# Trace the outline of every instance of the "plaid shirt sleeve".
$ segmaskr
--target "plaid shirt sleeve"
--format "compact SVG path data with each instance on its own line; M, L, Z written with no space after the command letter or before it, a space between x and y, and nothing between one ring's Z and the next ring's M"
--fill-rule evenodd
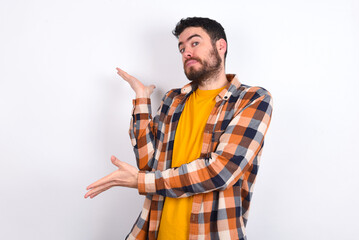
M138 176L138 190L140 194L156 194L172 198L187 197L196 194L209 192L217 190L223 190L231 186L239 180L246 171L250 168L254 158L257 156L263 145L264 137L269 126L272 110L272 98L269 92L262 88L255 87L255 92L247 92L250 97L245 97L240 101L236 112L226 128L221 135L215 151L211 152L208 158L200 158L177 168L172 168L162 171L157 170L149 172L150 166L148 162L148 157L139 164L141 170ZM141 130L136 134L143 137L149 137L153 141L153 135L147 135L154 126L150 124L146 130ZM141 118L148 117L144 111L140 111L147 116L138 115ZM153 148L153 145L146 147Z
M153 157L155 150L157 129L158 123L159 114L156 115L154 119L152 119L151 110L151 100L148 98L137 98L133 100L133 104L132 117L131 119L129 133L131 141L136 158L137 165L139 169L145 171L145 170L150 171L153 167L155 161ZM159 112L164 103L165 95L162 100L158 110Z

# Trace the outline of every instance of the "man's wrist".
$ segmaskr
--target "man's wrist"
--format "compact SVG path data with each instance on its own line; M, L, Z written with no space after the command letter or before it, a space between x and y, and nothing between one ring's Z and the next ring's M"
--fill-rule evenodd
M150 98L150 94L148 92L144 91L139 91L137 92L136 93L136 98Z
M148 194L152 194L156 193L155 174L154 172L139 171L138 174L138 190L139 194L143 195Z
M138 175L139 171L138 170L135 176L135 180L134 185L135 183L134 188L138 189Z

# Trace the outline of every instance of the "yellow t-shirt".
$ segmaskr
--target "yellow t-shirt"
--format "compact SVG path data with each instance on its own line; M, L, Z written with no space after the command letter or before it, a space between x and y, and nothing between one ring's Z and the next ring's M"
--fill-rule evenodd
M215 98L225 87L213 90L203 90L197 89L189 98L186 103L178 124L175 137L172 160L172 167L178 167L199 158L201 152L204 129L209 116L215 104ZM160 240L186 240L189 236L189 226L192 207L192 197L180 198L172 198L166 197L164 204L160 224L158 238Z

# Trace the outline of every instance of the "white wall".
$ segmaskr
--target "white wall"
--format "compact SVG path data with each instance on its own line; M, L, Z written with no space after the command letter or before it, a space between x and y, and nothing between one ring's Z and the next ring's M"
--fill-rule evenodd
M132 94L130 87L116 75L115 67L120 66L146 83L153 83L158 86L152 100L155 110L163 93L171 88L180 87L187 82L183 72L176 39L170 33L180 18L190 16L205 16L218 20L226 29L229 45L227 72L237 74L244 84L264 86L274 96L274 109L272 121L266 140L247 229L249 240L357 239L358 191L358 130L359 30L359 2L354 0L250 1L124 1L114 0L92 1L0 0L0 239L84 239L88 240L121 239L127 234L140 211L143 199L135 190L115 188L91 200L83 198L87 185L115 170L109 161L112 154L129 163L134 164L134 157L128 135Z

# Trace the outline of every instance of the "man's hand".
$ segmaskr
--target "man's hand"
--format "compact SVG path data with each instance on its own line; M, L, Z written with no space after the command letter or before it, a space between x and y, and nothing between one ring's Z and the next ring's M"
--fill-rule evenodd
M89 190L84 197L86 198L88 197L92 198L114 186L120 186L133 188L137 188L137 184L138 170L134 167L126 163L119 160L113 155L111 158L112 163L118 167L118 169L110 174L92 184L87 187L87 190Z
M136 98L149 98L155 88L155 85L151 85L147 86L143 85L139 80L134 77L130 75L126 72L119 68L115 68L117 69L118 76L119 75L126 81L130 84L131 88L135 91L136 94Z

